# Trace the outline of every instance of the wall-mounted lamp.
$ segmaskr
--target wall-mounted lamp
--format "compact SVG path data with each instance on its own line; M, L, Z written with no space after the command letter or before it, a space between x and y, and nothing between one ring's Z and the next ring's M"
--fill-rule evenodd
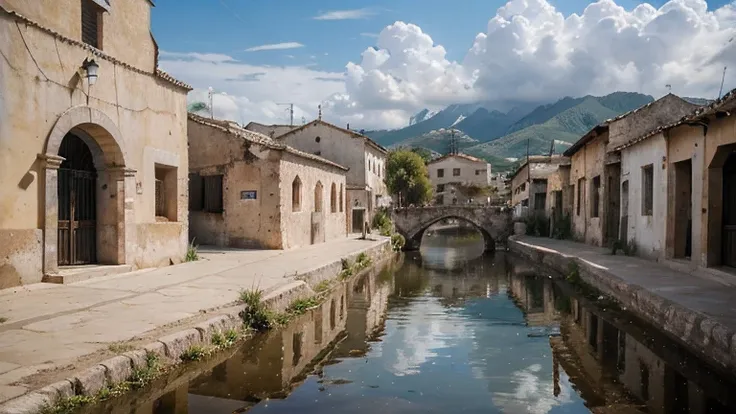
M88 84L91 86L95 84L97 80L98 76L98 72L99 66L93 59L89 59L85 58L84 63L83 61L82 67L87 73L86 78L87 76Z

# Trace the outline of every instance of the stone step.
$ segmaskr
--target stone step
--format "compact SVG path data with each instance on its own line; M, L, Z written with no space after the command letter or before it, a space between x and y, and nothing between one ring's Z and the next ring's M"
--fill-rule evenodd
M131 272L133 268L132 265L84 265L82 266L70 266L60 267L57 274L45 275L42 281L46 283L64 284L68 284L105 276L109 276L124 273Z

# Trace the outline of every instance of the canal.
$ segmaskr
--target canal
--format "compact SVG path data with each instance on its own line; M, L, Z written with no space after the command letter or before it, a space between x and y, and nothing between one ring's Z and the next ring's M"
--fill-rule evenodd
M147 388L84 411L96 413L178 414L221 413L512 413L734 413L735 380L714 370L662 334L605 301L579 295L568 285L536 272L531 264L504 252L484 254L482 235L468 228L447 224L430 229L422 241L421 251L403 255L390 264L342 284L323 305L291 322L286 328L258 336L238 349L174 371Z

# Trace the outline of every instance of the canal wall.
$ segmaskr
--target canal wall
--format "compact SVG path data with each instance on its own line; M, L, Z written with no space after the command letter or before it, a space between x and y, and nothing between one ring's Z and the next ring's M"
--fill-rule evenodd
M645 288L617 275L607 267L582 258L572 254L568 254L536 244L527 238L516 236L511 236L508 245L510 251L531 261L539 272L551 274L555 277L567 277L572 273L576 273L575 278L617 301L623 309L658 327L674 340L683 345L715 366L732 375L736 374L736 332L714 318L676 301L667 298L650 288ZM621 266L625 268L627 260L636 260L632 258L621 257Z
M213 334L233 329L242 330L243 322L239 314L244 306L232 302L227 305L213 309L199 310L203 317L198 319L189 319L173 326L155 328L155 332L162 332L162 336L131 351L125 352L111 358L74 369L65 378L42 387L13 399L0 403L0 414L38 414L45 408L74 396L94 396L104 389L126 381L133 376L134 371L147 369L147 354L156 354L166 370L181 363L180 356L189 348L196 345L211 345ZM370 246L316 267L284 275L284 283L263 292L262 301L273 311L284 311L294 300L314 296L316 285L325 280L337 280L344 259L354 264L359 255L368 255L371 265L354 275L356 277L385 265L396 257L390 243L390 239L374 242Z

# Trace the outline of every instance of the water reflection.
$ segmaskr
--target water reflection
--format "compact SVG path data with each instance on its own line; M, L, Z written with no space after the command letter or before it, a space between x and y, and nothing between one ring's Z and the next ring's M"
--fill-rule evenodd
M206 361L192 371L176 373L140 395L98 408L96 412L153 413L326 413L339 412L372 413L459 413L622 413L629 412L670 413L703 413L734 412L733 379L713 370L654 330L595 300L588 301L548 277L538 276L531 264L500 252L472 259L455 253L451 262L446 251L423 249L419 254L406 256L401 262L341 285L320 308L303 316L286 329L263 336L219 360ZM451 264L444 270L440 263Z
M447 270L456 270L462 268L466 263L483 255L485 248L483 236L479 231L470 225L461 221L457 222L447 222L443 221L428 228L421 239L420 251L424 267L428 269Z

